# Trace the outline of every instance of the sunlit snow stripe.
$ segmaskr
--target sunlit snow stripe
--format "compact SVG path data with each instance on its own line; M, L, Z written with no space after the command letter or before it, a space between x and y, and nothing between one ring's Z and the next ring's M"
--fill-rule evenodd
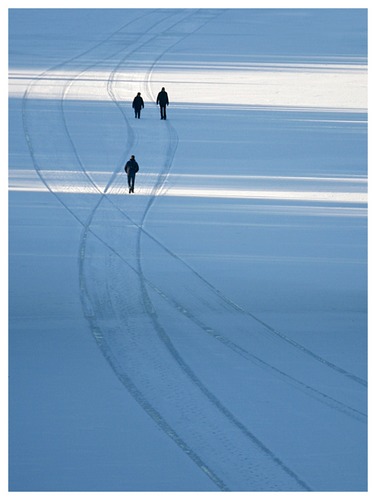
M256 106L301 108L302 107L356 110L365 112L368 106L367 81L367 65L358 65L282 63L253 63L246 65L219 63L208 67L204 61L200 67L183 66L173 62L167 67L160 66L153 71L152 85L157 89L163 84L172 88L173 99L172 103L192 103L204 105L229 105ZM74 80L75 85L71 86L69 93L64 96L64 100L93 101L109 101L107 85L110 75L109 71L86 71L79 79L76 72L57 70L46 72L41 77L39 70L31 68L12 69L9 76L9 97L22 97L28 85L36 78L38 84L33 90L33 99L61 99L62 82ZM145 81L145 72L143 67L139 68L133 66L127 71L117 71L117 96L119 100L130 101L134 98L134 94Z
M217 189L175 188L164 189L158 196L181 197L210 198L258 199L271 200L312 201L347 203L354 203L367 204L367 193L354 192L333 192L317 191L313 192L309 191L282 191L227 189ZM57 184L50 188L57 193L90 194L99 194L100 189L86 185L67 185ZM31 183L26 185L14 185L9 187L9 191L40 192L47 192L48 190L45 186ZM110 193L112 195L124 195L128 193L128 189L125 185ZM140 188L136 189L136 194L149 196L151 193L150 189Z
M246 190L230 189L202 189L170 188L162 194L166 196L189 197L222 198L255 199L307 201L342 202L349 203L367 203L367 194L363 193L331 192L289 191Z

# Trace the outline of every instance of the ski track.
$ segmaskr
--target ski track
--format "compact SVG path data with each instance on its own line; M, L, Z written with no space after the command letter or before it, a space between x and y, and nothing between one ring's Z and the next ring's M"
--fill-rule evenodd
M114 282L120 266L131 271L137 279L142 306L160 342L182 373L178 376L184 385L188 379L193 386L193 395L199 400L199 392L215 409L216 421L218 413L253 443L255 456L249 462L246 456L239 465L240 480L248 482L250 491L258 481L272 489L310 489L307 485L246 428L208 389L180 355L162 326L148 290L161 297L177 311L207 334L244 358L267 369L334 408L357 418L365 415L291 376L218 333L203 322L191 311L175 300L146 278L142 266L142 238L146 237L166 252L167 256L186 268L213 296L215 300L230 308L236 313L247 316L264 327L265 331L324 366L364 386L366 382L358 377L327 361L274 329L234 303L213 286L182 259L167 248L145 229L146 218L163 187L169 174L179 139L173 126L167 120L167 148L165 154L166 159L148 198L140 223L131 218L123 209L115 204L110 196L116 184L119 167L113 172L103 192L98 187L85 169L69 130L64 111L64 103L70 88L81 74L97 64L92 64L65 85L60 102L60 116L75 162L79 164L82 173L97 190L100 197L85 219L64 201L64 197L54 192L53 183L43 174L31 136L33 131L28 123L29 119L27 104L34 87L49 72L59 69L100 47L127 27L128 23L108 38L81 54L42 73L37 80L31 83L25 93L23 101L23 119L25 135L36 171L43 183L83 227L79 249L79 273L82 305L94 336L105 357L120 380L140 405L213 482L221 490L232 489L222 478L226 472L217 473L222 464L214 461L214 466L208 465L211 460L210 454L204 460L205 450L197 452L182 435L157 408L158 401L150 402L151 397L144 394L154 385L142 378L135 382L137 375L125 370L121 357L127 350L124 345L124 322L128 323L127 312L122 305L121 284L116 288L107 280L107 286L103 286L103 277L97 278L88 264L88 257L92 258L96 243L107 248L110 254L105 267L101 272L112 274ZM103 202L109 202L136 230L133 240L136 265L132 266L116 248L116 243L108 243L108 235L103 237L92 224ZM153 33L154 28L174 17L175 13L168 12L133 43L136 47L127 53L114 68L109 77L107 87L108 94L123 116L127 131L127 142L124 158L138 139L115 92L116 74L133 52L151 42L155 43L163 34L189 17L196 17L192 12L164 30ZM162 47L162 51L152 64L145 78L151 96L150 84L153 70L160 58L173 46L204 25L200 23L193 31L175 37L173 42ZM274 484L269 477L260 477L250 471L258 459L262 469L276 469ZM134 327L128 324L130 329L129 344L136 352L140 347ZM236 462L239 449L234 448L226 451ZM212 414L208 411L208 427L213 427ZM217 424L214 428L218 436L225 437ZM106 324L107 318L116 318L109 329ZM112 57L125 50L123 48L108 57ZM137 358L133 363L133 370L137 370ZM209 446L215 447L218 440L213 440ZM220 457L224 458L226 454L221 447ZM188 404L188 398L179 405ZM138 18L144 20L149 13ZM113 340L117 335L122 338Z

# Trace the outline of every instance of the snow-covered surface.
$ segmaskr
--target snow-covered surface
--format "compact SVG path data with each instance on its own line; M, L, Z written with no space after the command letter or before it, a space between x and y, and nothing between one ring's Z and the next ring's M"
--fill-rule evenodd
M9 11L9 259L10 491L366 491L367 480L367 11L339 9L220 9L24 10ZM122 166L132 153L141 164L134 195L128 195ZM161 121L154 99L163 85L171 97L166 121ZM139 90L146 102L140 120L135 120L130 103Z

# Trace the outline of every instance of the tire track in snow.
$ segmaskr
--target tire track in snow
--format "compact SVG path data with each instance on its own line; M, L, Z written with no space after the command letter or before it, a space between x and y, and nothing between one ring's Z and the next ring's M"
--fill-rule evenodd
M86 257L87 239L89 235L93 235L116 256L120 257L121 261L129 265L115 249L110 247L107 242L103 240L90 229L96 213L106 196L116 177L117 171L115 170L88 219L85 224L80 244L80 269L79 273L80 277L81 298L86 317L91 327L94 337L104 356L119 379L144 410L157 424L194 462L212 481L221 491L229 491L228 487L223 481L180 436L160 413L149 401L140 389L134 383L132 379L123 368L122 364L118 362L110 344L106 341L106 336L96 320L97 308L90 299L89 288L86 282L86 277L84 267ZM114 76L123 62L123 58L112 72L109 78L107 88L113 102L117 105L123 116L127 127L128 135L126 151L130 150L131 146L135 141L133 129L130 125L122 108L113 93L112 88ZM158 184L162 184L172 163L167 163L163 172L159 174L157 185L153 189L154 194L158 189ZM142 41L126 58L146 44ZM157 35L150 40L156 39ZM149 201L148 207L152 206ZM112 304L110 298L108 303ZM153 27L159 24L158 22Z
M269 450L238 421L235 418L210 392L194 374L192 370L188 366L181 358L177 356L177 352L171 348L172 344L168 344L168 337L161 326L150 305L149 297L146 293L146 288L143 279L142 284L142 294L143 300L149 315L153 321L154 327L158 332L164 343L168 347L170 352L183 370L208 399L235 425L252 440L255 445L264 453L287 474L296 481L304 489L310 489L291 471ZM150 198L149 202L144 214L143 220L144 220L155 198L155 194L163 184L165 176L164 173L159 178L160 180L154 188L154 196ZM170 160L166 163L171 165L173 155ZM141 272L140 277L144 276L140 267ZM123 112L125 119L127 118ZM104 191L107 192L108 188Z

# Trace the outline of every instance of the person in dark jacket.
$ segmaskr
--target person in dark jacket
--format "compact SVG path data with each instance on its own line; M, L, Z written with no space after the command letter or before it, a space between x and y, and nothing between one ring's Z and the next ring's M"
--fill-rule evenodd
M166 92L164 87L163 86L157 97L157 101L156 102L158 106L158 103L160 107L161 119L167 120L166 119L166 106L170 105L169 104L169 101L167 92Z
M131 160L128 160L124 168L125 171L128 177L129 194L130 193L134 193L134 189L135 179L136 174L139 170L139 166L135 159L135 155L132 155L130 159Z
M135 118L140 118L141 109L144 108L144 102L140 92L138 92L136 97L134 98L133 102L132 107L134 110L135 114Z

